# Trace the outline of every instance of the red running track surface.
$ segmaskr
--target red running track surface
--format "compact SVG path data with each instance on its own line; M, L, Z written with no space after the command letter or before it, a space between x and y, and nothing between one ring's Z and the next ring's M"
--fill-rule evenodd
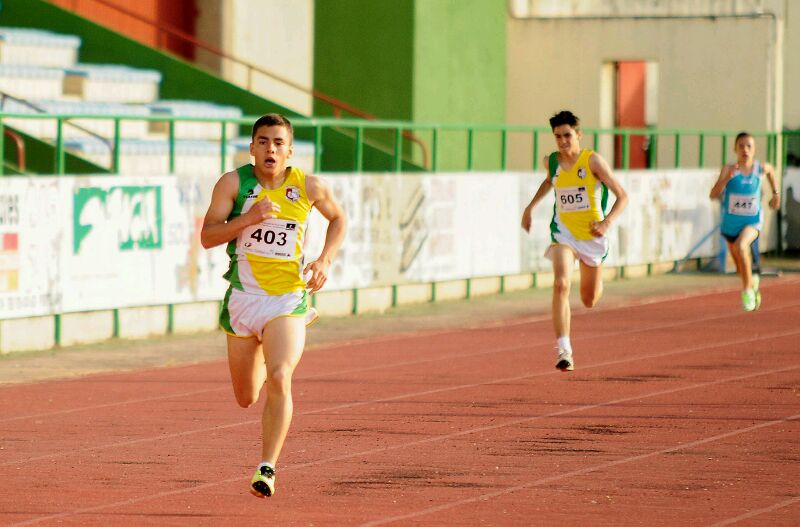
M784 526L800 525L800 279L789 276L764 284L764 306L754 314L740 311L737 294L728 291L596 311L580 310L573 318L574 373L556 372L550 319L518 320L483 328L390 337L309 351L294 378L295 416L279 465L276 496L264 501L248 494L248 480L259 459L260 406L243 411L234 403L226 365L220 362L0 387L0 525L373 525L625 525Z

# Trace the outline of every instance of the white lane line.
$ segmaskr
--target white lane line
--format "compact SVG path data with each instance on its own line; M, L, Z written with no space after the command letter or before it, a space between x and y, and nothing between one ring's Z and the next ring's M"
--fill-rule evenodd
M315 461L290 465L281 469L283 472L382 453L427 444L439 442L467 435L531 422L547 418L575 413L670 394L764 376L778 374L800 369L800 365L742 375L679 387L592 404L526 418L516 419L503 423L483 426L419 440L342 455ZM576 475L580 475L611 466L683 449L780 423L800 417L796 415L728 432L690 443L599 465L547 478L531 483L465 500L461 500L448 505L455 506L511 492L536 484L541 484ZM11 525L16 526L30 525L44 521L56 519L139 503L173 495L202 490L216 486L237 482L243 483L249 479L239 476L185 488L151 494L119 501L40 517ZM426 509L425 514L443 509L437 506L436 510ZM389 519L395 521L403 518L398 517Z
M778 503L731 518L710 525L709 527L721 527L729 525L764 514L792 505L800 501L800 496L797 496Z
M581 476L605 469L662 455L692 448L726 438L747 433L764 428L800 419L800 413L782 418L727 432L676 446L658 450L653 452L628 457L548 477L496 491L424 509L401 515L376 520L361 524L362 527L372 527L415 518L469 504L494 498L572 477ZM714 525L728 525L726 523ZM800 497L792 500L797 501Z
M341 404L319 409L296 412L295 417L305 416L406 399L490 385L524 380L553 375L564 375L560 372L552 370L545 372L539 372L472 383L444 387L401 394L395 396ZM201 433L221 430L260 423L260 418L220 425L124 441L101 445L50 453L37 456L0 463L0 466L17 465L81 453L126 447L131 445L176 438ZM800 334L800 329L759 336L700 345L682 349L636 357L627 357L581 367L582 371L602 368L610 366L660 358L747 343L757 342ZM526 345L518 349L526 349Z
M548 336L533 342L528 341L525 346L512 346L465 354L453 354L409 361L350 369L311 375L299 376L294 378L295 382L374 371L456 359L469 358L485 355L498 354L532 348L540 345L551 344L553 339ZM0 419L0 423L29 419L51 418L55 416L133 404L145 403L172 399L230 390L230 386L226 383L224 387L212 388L187 392L183 392L138 399L78 407L69 409L10 417ZM590 337L577 337L573 339L576 343L585 339L589 340L677 327L729 318L736 318L742 314L737 312L709 316L698 319L685 320L644 327L594 334ZM777 306L761 309L761 311L773 311L800 306L800 302L787 305ZM471 330L490 329L496 329L500 326L474 328ZM550 321L549 314L547 317L533 322ZM521 325L523 323L511 322L507 326ZM625 308L621 307L606 310L610 311ZM523 324L532 323L530 319Z

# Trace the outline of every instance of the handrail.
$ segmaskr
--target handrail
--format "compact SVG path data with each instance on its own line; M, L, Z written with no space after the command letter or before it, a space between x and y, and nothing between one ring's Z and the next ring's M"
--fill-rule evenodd
M4 135L8 137L14 141L16 146L17 154L17 163L19 172L24 173L26 170L26 158L25 145L23 140L21 136L15 132L3 126L3 131Z
M320 171L327 165L333 171L344 170L358 172L386 169L386 158L365 163L364 146L370 144L365 130L394 132L393 146L379 146L392 165L390 170L400 173L408 169L410 158L403 153L401 133L405 130L432 134L432 171L508 171L509 152L514 155L515 170L541 170L540 146L542 137L550 137L552 132L548 127L501 124L416 123L404 121L384 121L357 119L292 117L295 130L311 130L314 137L314 171ZM630 169L630 139L637 136L648 137L658 150L651 151L648 167L654 169L710 168L724 165L733 156L730 147L737 131L656 129L602 129L588 128L583 130L586 147L597 150L604 138L621 137L622 158L613 153L611 158L622 169ZM0 123L5 119L55 119L58 123L71 119L104 120L113 119L115 123L113 143L119 146L121 123L125 121L168 121L172 131L176 122L218 123L223 131L228 124L249 125L259 116L245 116L233 118L205 117L168 117L157 115L120 115L13 113L0 111ZM753 130L752 135L767 143L763 158L782 171L787 165L788 156L787 139L800 135L800 131L766 132ZM351 165L346 165L347 152L321 151L321 138L325 129L334 129L351 133L354 140ZM167 136L170 173L175 165L177 137L172 132ZM230 158L225 154L229 140L223 132L220 137L220 171L225 171ZM462 137L466 133L468 141L466 151L461 144L446 143L440 139L445 133L454 133ZM526 145L517 141L513 146L506 140L511 133L528 135L532 140ZM475 133L493 133L500 141L474 141ZM57 159L63 159L64 147L62 139L55 143ZM119 173L119 155L114 155L110 171ZM64 164L59 162L55 173L63 174ZM705 159L710 155L717 158L707 166ZM688 156L681 151L688 145Z
M48 111L25 99L14 96L0 90L0 112L4 108L6 99L11 99L20 103L34 110L39 113L48 114ZM113 146L110 141L103 136L80 125L70 122L69 119L65 119L63 124L66 124L98 139L106 145L109 149L111 154L113 155Z
M106 0L92 0L97 3L151 26L157 30L157 46L163 50L162 40L161 36L163 32L210 52L220 57L231 61L247 68L247 80L246 87L248 91L252 91L252 72L257 72L293 88L303 92L331 106L335 117L340 118L342 110L356 117L369 120L378 120L377 116L369 113L332 96L313 88L309 88L228 53L181 30L131 11ZM403 131L403 137L418 145L421 149L424 167L428 168L429 156L427 147L422 140L407 131ZM72 11L78 11L73 6Z

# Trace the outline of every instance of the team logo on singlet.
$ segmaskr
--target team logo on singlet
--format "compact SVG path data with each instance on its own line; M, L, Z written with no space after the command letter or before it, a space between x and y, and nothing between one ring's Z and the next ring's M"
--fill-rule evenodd
M297 202L300 198L300 189L294 186L290 186L286 188L286 198L292 202Z
M244 196L244 199L251 199L256 197L255 193L254 195L254 190L255 189L251 188L250 189L249 188Z
M582 167L583 168L579 168L577 172L577 176L581 179L585 178L586 174L586 169Z

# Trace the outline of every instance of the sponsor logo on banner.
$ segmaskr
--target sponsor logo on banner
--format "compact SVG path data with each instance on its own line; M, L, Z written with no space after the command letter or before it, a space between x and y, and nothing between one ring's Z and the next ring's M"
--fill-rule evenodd
M162 194L160 186L121 186L109 188L85 187L77 189L73 196L73 254L79 254L87 245L93 237L106 243L116 244L119 251L161 249L163 244Z

